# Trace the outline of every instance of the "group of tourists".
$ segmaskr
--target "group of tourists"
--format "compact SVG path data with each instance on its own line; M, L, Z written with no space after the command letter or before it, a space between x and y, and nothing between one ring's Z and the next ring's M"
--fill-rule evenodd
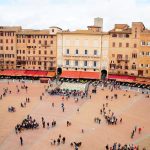
M65 144L66 138L61 136L61 134L58 135L60 136L56 139L51 139L51 145L59 145L62 144L60 143Z
M87 92L80 91L78 90L70 90L55 88L57 89L54 89L50 91L49 92L50 95L57 95L62 96L66 96L66 98L75 97L80 97L82 99L85 97L87 97Z
M27 118L23 119L22 123L20 124L18 124L15 126L15 130L16 134L19 133L25 129L37 129L39 127L39 123L37 123L35 119L34 119L29 115L27 115Z
M8 107L8 112L15 112L16 111L15 107L11 106Z
M108 145L108 143L105 147L106 150L141 150L138 148L140 147L133 144L128 144L122 145L119 143L115 143L111 146ZM144 149L143 148L143 150L144 150ZM146 150L146 149L145 148L145 150Z
M46 123L44 117L42 117L42 127L45 128L46 127ZM51 122L51 127L55 127L56 125L56 121L54 120ZM48 121L47 123L47 129L51 128L50 127L50 123Z
M105 119L109 126L110 125L116 125L118 120L118 118L114 115L113 111L112 113L110 108L109 110L108 106L108 103L105 104L104 103L102 109L100 109L100 114L104 116ZM122 123L122 118L120 118L120 123ZM107 111L106 113L106 108L108 108L108 110Z
M4 97L8 94L11 94L11 90L8 89L8 86L7 88L3 88L2 94L0 96L0 100L4 99L2 98Z
M80 146L81 148L82 142L72 142L71 141L70 146L75 148L75 150L78 150L79 148Z
M23 108L26 107L27 102L28 103L30 103L30 98L29 97L25 99L27 100L25 102L21 102L20 106Z

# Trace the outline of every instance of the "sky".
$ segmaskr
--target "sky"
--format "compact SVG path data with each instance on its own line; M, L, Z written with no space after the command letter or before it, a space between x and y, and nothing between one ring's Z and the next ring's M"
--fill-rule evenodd
M18 25L24 28L41 29L47 29L51 26L57 26L63 29L68 29L72 30L81 29L85 29L89 25L94 25L94 17L102 17L104 22L103 27L105 32L112 29L116 23L123 23L127 24L131 26L132 22L143 22L146 28L150 29L150 0L0 0L0 25L3 26L3 25L12 26Z

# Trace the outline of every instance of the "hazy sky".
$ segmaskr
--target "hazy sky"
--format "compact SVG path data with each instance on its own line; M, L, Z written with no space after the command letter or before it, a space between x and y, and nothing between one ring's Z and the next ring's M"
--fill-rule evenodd
M115 23L126 23L131 25L131 22L140 21L144 23L146 27L150 29L150 0L0 0L0 25L20 25L24 28L31 28L42 29L47 28L51 26L56 26L60 27L64 29L70 29L72 30L77 29L81 29L85 28L89 25L93 25L93 18L98 17L102 17L104 20L104 29L105 31L109 30L113 27Z

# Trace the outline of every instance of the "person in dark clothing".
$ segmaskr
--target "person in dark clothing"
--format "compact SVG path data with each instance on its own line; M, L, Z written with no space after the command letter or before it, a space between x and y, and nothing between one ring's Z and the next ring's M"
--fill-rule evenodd
M23 145L23 139L24 138L20 137L20 143L22 147Z

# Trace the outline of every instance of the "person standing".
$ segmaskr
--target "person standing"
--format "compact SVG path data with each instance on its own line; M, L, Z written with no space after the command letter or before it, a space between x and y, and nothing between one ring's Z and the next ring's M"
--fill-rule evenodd
M20 143L22 147L23 145L23 139L24 138L20 137Z

